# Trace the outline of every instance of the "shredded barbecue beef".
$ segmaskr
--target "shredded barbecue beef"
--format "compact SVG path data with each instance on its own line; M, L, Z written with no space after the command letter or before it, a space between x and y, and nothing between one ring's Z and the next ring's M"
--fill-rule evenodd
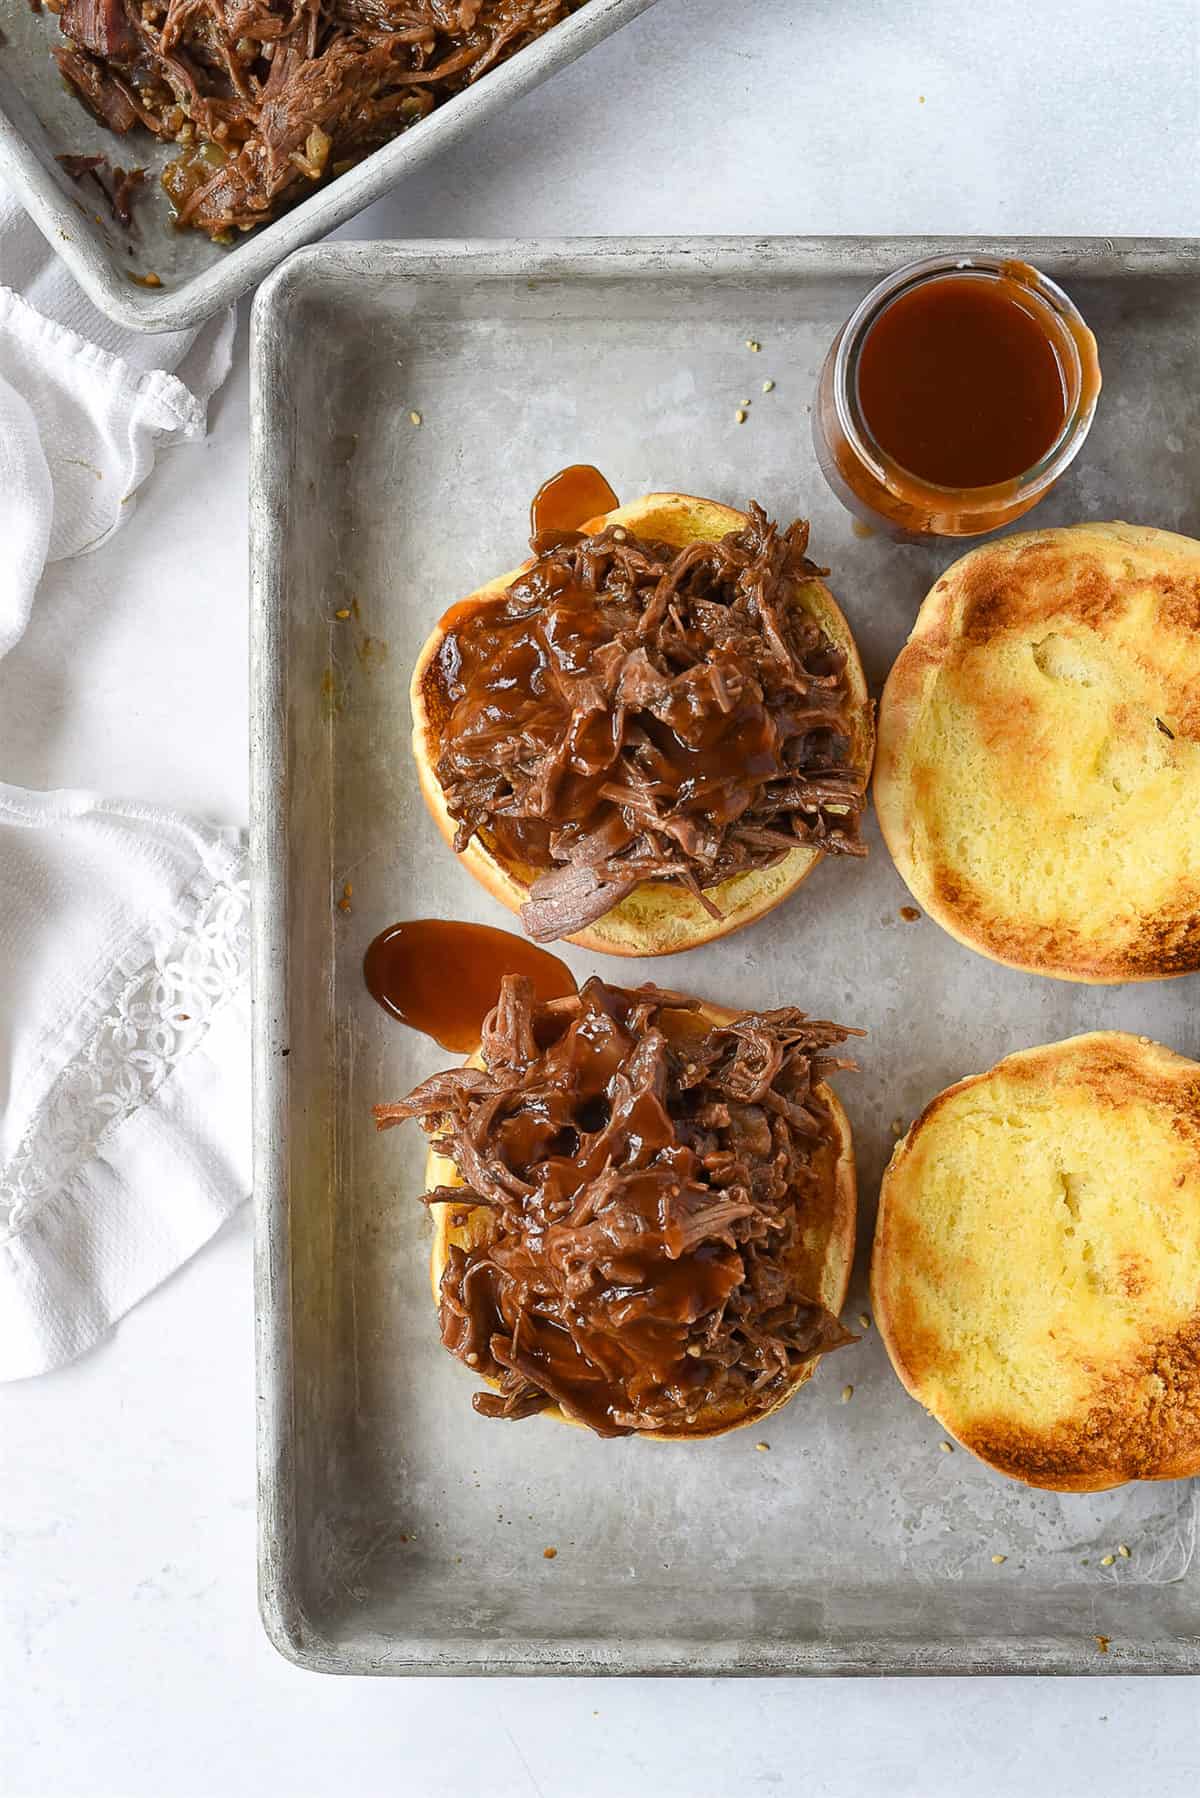
M796 1290L796 1252L800 1234L830 1175L814 1158L831 1139L831 1119L815 1088L826 1072L855 1065L826 1053L855 1033L789 1008L743 1015L710 1029L694 1016L698 1002L648 986L633 992L590 979L577 997L538 1004L528 977L506 976L482 1037L483 1070L466 1067L429 1078L401 1103L375 1108L380 1129L417 1117L466 1184L426 1193L426 1203L449 1204L462 1222L472 1207L487 1208L482 1238L474 1247L451 1246L439 1293L444 1346L500 1388L476 1393L474 1407L486 1417L521 1418L555 1404L602 1435L686 1431L699 1415L751 1417L771 1407L806 1362L853 1339L814 1294Z
M867 770L851 764L846 659L799 600L798 588L821 571L806 558L808 525L798 521L782 532L753 504L743 531L680 549L639 539L616 526L590 537L557 533L501 598L474 609L447 629L435 669L443 711L436 774L457 827L455 848L461 852L477 833L534 876L522 919L530 936L544 941L581 931L644 881L678 881L719 918L721 912L704 890L744 871L772 866L800 844L852 856L866 853L858 832Z
M224 239L235 230L251 230L429 114L434 108L577 10L586 0L47 0L67 41L55 51L60 70L98 120L119 134L139 125L185 150L162 176L179 223Z
M74 181L93 181L103 196L114 219L127 228L132 222L132 205L142 186L146 171L140 168L127 170L112 164L102 155L75 155L66 154L57 156L57 161Z

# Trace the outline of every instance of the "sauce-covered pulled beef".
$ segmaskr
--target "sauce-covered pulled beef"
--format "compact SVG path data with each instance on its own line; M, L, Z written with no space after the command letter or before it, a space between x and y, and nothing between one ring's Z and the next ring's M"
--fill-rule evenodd
M162 177L179 223L220 237L261 224L308 192L329 173L335 175L411 126L440 104L577 10L587 0L48 0L67 42L55 51L60 70L95 117L120 134L138 125L185 150Z
M744 871L770 867L800 845L854 855L866 853L858 833L867 770L847 763L851 745L846 658L799 599L799 588L822 571L806 558L808 526L799 520L783 532L752 504L744 530L679 549L610 527L593 536L558 531L533 540L536 561L498 598L450 615L435 668L443 715L436 774L456 826L455 847L460 853L475 836L535 874L521 918L530 936L543 941L581 931L645 881L678 882L718 918L721 912L704 890Z
M830 1211L835 1152L833 1119L815 1088L825 1073L854 1065L827 1052L855 1033L788 1007L710 1026L697 1015L699 1002L647 986L635 992L590 979L576 996L538 1004L528 978L506 975L481 1041L484 1068L465 1067L429 1078L401 1103L375 1108L380 1129L417 1117L466 1183L426 1193L426 1203L451 1205L451 1221L471 1222L470 1247L451 1240L439 1291L444 1346L500 1389L476 1393L474 1408L488 1417L522 1418L554 1405L606 1437L642 1431L686 1433L694 1421L741 1421L771 1409L810 1360L852 1339L815 1293L799 1290L801 1230Z

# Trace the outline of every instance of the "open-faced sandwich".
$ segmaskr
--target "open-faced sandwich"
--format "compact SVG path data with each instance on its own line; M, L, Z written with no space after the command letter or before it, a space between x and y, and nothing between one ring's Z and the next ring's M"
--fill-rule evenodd
M535 535L533 560L479 589L444 615L418 658L411 686L415 755L424 796L441 830L468 869L541 940L563 938L608 954L649 955L686 950L761 918L797 887L824 854L861 855L859 824L873 751L873 716L861 664L847 623L807 552L808 526L799 521L782 531L754 504L747 513L679 494L655 494L571 530Z
M380 1129L417 1117L433 1140L424 1199L434 1209L433 1287L444 1345L487 1384L473 1402L484 1416L513 1419L542 1412L610 1436L633 1434L668 1440L711 1437L760 1419L786 1402L809 1377L819 1356L851 1340L839 1322L855 1244L855 1167L849 1123L824 1076L850 1064L832 1052L853 1032L790 1009L738 1014L649 986L633 992L590 979L577 995L538 1003L528 977L506 976L477 1053L465 1066L427 1079L404 1102L375 1108Z

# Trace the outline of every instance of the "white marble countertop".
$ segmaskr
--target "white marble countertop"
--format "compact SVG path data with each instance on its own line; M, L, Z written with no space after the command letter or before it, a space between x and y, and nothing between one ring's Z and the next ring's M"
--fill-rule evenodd
M907 1795L1153 1791L1162 1798L1196 1792L1200 1756L1192 1681L454 1682L324 1680L289 1667L266 1643L255 1615L252 1319L249 1216L244 1213L215 1244L128 1318L101 1349L58 1375L0 1390L3 1580L0 1638L0 1787L15 1798L233 1798L265 1792L463 1795L718 1795L733 1791ZM649 15L357 221L354 236L649 232L900 232L1182 235L1200 230L1200 24L1194 0L1046 0L964 8L955 0L663 0ZM86 566L49 573L26 638L0 667L0 776L29 786L88 785L240 821L246 816L246 341L242 329L235 374L214 405L208 443L165 455L128 526Z

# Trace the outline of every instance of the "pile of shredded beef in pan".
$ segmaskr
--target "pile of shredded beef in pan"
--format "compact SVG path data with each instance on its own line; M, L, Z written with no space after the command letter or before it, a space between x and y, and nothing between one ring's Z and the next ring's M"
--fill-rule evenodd
M677 881L720 917L705 890L742 871L772 866L800 844L852 856L866 853L858 832L867 770L850 764L846 659L795 596L799 584L822 572L806 558L808 524L779 529L753 504L743 531L678 549L611 527L594 536L558 532L498 601L489 601L449 628L435 669L446 711L436 772L457 828L455 847L461 852L476 833L538 873L521 918L537 941L568 936L595 921L644 881Z
M574 12L585 0L47 0L67 41L54 52L62 73L99 121L120 134L140 124L161 139L180 143L185 153L163 175L179 223L219 237L259 225L312 190L327 174L339 174Z
M749 1417L771 1408L804 1363L852 1339L813 1293L798 1293L789 1268L806 1212L821 1191L813 1153L833 1136L829 1112L813 1089L828 1071L855 1065L827 1054L853 1032L790 1008L743 1016L716 1028L686 1019L698 1002L650 987L633 992L590 979L576 997L538 1004L526 976L506 976L482 1037L484 1069L464 1068L432 1077L399 1104L376 1107L379 1128L417 1117L466 1182L424 1195L462 1220L468 1207L487 1208L487 1233L477 1248L451 1247L441 1286L440 1315L443 1344L468 1366L500 1384L474 1396L475 1409L488 1417L523 1418L555 1404L602 1435L685 1431L703 1407L728 1405Z

